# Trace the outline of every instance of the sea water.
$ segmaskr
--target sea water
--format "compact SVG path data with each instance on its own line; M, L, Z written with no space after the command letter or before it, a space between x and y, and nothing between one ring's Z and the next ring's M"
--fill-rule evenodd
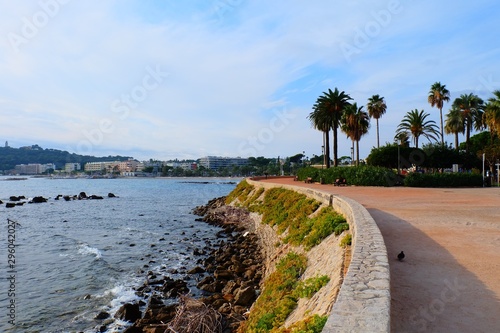
M216 240L216 234L220 229L197 221L190 211L196 206L204 204L211 199L228 194L239 180L231 179L154 178L72 179L29 178L25 180L4 180L8 177L0 177L0 199L5 203L0 205L1 247L0 332L95 332L100 323L95 317L99 312L104 311L112 315L121 305L138 299L134 289L144 283L147 272L162 269L172 270L196 265L193 249L205 247L206 239ZM10 197L23 195L28 199L38 196L46 197L49 202L5 208ZM81 192L102 196L103 200L56 200L57 195L77 195ZM15 237L14 257L8 257L13 232ZM118 331L127 324L116 321L109 331ZM12 321L12 301L15 305L14 317ZM116 194L116 198L109 198L108 193ZM14 285L9 279L15 278Z

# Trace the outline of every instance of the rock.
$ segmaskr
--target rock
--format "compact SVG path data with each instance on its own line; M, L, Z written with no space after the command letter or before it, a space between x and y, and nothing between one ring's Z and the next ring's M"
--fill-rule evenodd
M234 290L238 287L238 284L234 281L228 281L222 290L222 294L224 295L229 294L233 294Z
M70 201L71 199L72 198L68 195L64 195L63 198L65 201Z
M47 199L41 196L37 196L35 197L30 201L33 203L43 203L47 202Z
M127 304L122 305L118 311L116 313L114 317L118 319L130 322L134 322L142 317L142 314L139 308L139 304L135 303L137 304L125 303Z
M108 193L108 195L106 195L110 198L112 198L116 197L116 195L112 193Z
M80 192L78 196L78 200L87 199L87 194L84 192Z
M235 293L235 303L236 305L249 306L251 305L255 298L255 290L251 287L248 287L244 288L239 288Z
M88 197L89 199L100 200L104 198L102 196L92 195L89 197Z
M206 270L199 266L197 266L187 272L187 274L198 274L206 272L204 271Z
M110 314L108 312L102 311L93 318L97 320L102 320L106 319L110 317Z
M230 271L226 270L217 270L214 272L214 276L216 279L229 280L233 279L233 275Z
M9 202L7 203L6 204L6 208L12 208L16 206L16 204L14 203Z

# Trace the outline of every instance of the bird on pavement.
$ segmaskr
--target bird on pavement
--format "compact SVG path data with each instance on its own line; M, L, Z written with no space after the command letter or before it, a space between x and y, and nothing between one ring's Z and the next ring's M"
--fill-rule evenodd
M399 261L402 261L405 257L405 255L403 251L401 251L398 255L397 257Z

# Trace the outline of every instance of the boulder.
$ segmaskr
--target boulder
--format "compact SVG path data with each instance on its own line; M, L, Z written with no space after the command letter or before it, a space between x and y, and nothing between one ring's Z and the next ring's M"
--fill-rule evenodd
M135 303L136 304L127 303L123 305L122 305L118 311L116 313L114 317L118 319L130 322L134 322L142 317L142 314L139 308L139 304Z
M255 291L250 285L249 287L241 288L237 289L235 293L235 304L237 305L246 306L250 306L253 302L256 296Z
M78 196L78 200L87 199L87 194L84 192L80 192Z
M110 194L109 192L107 196L110 198L112 198L116 197L116 195L110 192Z
M47 202L47 199L41 196L37 196L35 197L30 201L33 203L42 203Z
M98 313L94 318L94 319L98 320L102 320L106 319L110 317L110 314L108 312L102 311Z
M16 204L14 203L9 202L7 203L6 204L6 208L12 208L16 206Z
M87 198L91 199L95 199L100 200L104 198L102 196L92 195L91 196Z

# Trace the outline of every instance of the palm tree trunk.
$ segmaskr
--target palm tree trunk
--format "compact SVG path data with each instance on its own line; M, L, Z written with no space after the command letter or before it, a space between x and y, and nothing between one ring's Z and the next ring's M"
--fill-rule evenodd
M467 154L469 152L470 136L471 129L470 122L468 122L468 124L466 126L466 150Z
M326 168L330 168L330 147L329 134L329 130L324 132L324 140L325 144L324 151L324 156Z
M455 145L457 152L459 148L458 147L458 132L455 132Z
M443 125L443 121L442 108L438 109L440 110L440 114L441 130L441 145L444 146L444 142Z
M378 118L376 118L376 122L377 136L377 148L379 148L379 123Z
M337 138L337 131L338 125L335 124L333 128L333 166L336 167L338 166L337 149L338 151Z
M356 140L356 166L359 166L359 140Z

